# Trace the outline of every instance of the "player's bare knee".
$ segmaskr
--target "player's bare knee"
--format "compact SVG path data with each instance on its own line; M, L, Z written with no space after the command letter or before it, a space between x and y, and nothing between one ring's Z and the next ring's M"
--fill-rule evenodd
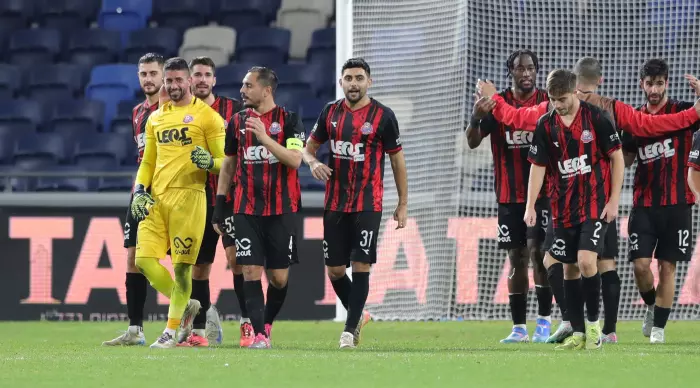
M245 281L256 281L261 280L263 272L263 266L251 265L242 266L242 271Z
M650 260L642 259L638 259L633 262L633 270L636 277L642 277L650 273L651 273L650 264Z
M352 262L351 266L353 272L370 272L371 266L371 264L362 262Z
M130 273L136 273L140 272L140 271L136 265L135 260L136 262L135 251L135 247L131 247L127 248L127 272Z
M508 255L511 267L519 270L527 267L528 254L526 253L526 249L513 249L508 251Z
M210 276L211 270L211 264L196 264L193 269L192 272L192 278L195 280L208 280Z
M564 279L567 280L573 280L577 279L581 277L581 273L577 265L575 264L564 264Z
M330 280L336 280L340 279L344 277L346 273L346 267L344 266L328 266L327 269L327 273Z
M289 272L288 269L273 269L271 270L267 270L266 273L269 283L274 287L278 289L282 289L287 285Z
M597 255L595 252L587 251L579 251L578 254L577 261L579 269L583 276L587 277L591 277L595 275L598 271L597 266Z
M561 263L561 262L554 258L553 258L549 252L546 252L544 256L543 263L545 268L547 269L552 266L552 265Z
M601 274L611 271L615 271L616 267L614 258L601 258L598 262L598 272Z
M672 262L664 261L660 260L659 263L659 275L660 279L675 279L676 265L676 263Z

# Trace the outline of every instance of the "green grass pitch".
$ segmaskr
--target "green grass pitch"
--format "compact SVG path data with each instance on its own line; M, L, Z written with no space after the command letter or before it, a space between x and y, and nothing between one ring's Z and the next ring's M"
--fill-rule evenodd
M700 374L700 322L670 322L666 329L667 344L651 346L641 334L640 322L623 322L618 325L619 345L608 345L599 351L555 352L552 345L544 344L501 345L497 341L509 333L509 322L372 322L366 327L360 349L340 352L337 348L342 324L327 322L283 322L276 323L273 332L273 349L268 351L237 348L237 323L225 322L225 344L216 348L153 350L146 347L103 348L100 341L115 337L125 323L30 322L0 323L0 387L125 387L129 388L186 387L328 387L503 387L514 388L537 387L697 387ZM164 326L160 321L145 326L148 344L154 341Z

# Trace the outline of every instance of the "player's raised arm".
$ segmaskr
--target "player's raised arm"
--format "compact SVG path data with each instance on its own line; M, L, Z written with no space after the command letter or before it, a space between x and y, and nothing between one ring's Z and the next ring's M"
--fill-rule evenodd
M624 131L639 137L657 137L669 132L673 132L690 126L700 119L700 100L698 100L693 107L674 114L654 115L650 115L637 110L630 106L620 101L615 101L615 116L617 126Z
M479 80L477 84L478 94L484 98L489 98L497 104L495 106L491 112L495 120L507 126L511 126L526 131L534 131L536 127L539 118L548 112L549 106L549 102L545 101L535 106L530 107L516 108L505 101L502 96L496 93L495 86L489 81L485 81Z
M693 138L692 145L687 164L688 168L688 174L687 179L688 185L694 196L694 201L696 204L700 204L700 132L696 132Z
M151 186L155 169L157 154L157 146L151 122L152 116L149 116L146 124L145 139L145 146L142 160L139 166L134 186L133 197L131 208L131 212L135 219L140 220L144 219L149 213L148 209L154 202L151 196L146 192L146 188Z
M484 137L488 136L492 130L496 127L496 123L492 116L489 114L496 105L496 101L485 97L481 97L475 102L470 121L466 129L466 134L469 146L472 150L480 145Z
M400 135L398 123L394 113L387 109L386 115L386 123L383 128L382 138L382 142L385 152L389 154L390 160L398 195L398 203L394 213L393 218L398 224L396 229L405 228L407 220L408 191L407 174L405 159L400 140Z

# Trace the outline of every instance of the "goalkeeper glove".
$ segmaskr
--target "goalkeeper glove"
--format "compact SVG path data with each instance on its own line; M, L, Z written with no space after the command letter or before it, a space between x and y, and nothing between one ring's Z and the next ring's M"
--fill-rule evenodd
M211 223L218 227L219 234L229 232L224 230L223 226L225 205L227 197L224 195L216 195L216 201L213 213L211 219Z
M149 193L146 192L143 185L136 185L133 195L131 206L131 212L133 217L138 221L144 220L148 214L149 216L149 209L155 202Z
M211 169L214 165L214 160L209 152L200 146L196 146L191 153L191 160L199 169L207 170Z

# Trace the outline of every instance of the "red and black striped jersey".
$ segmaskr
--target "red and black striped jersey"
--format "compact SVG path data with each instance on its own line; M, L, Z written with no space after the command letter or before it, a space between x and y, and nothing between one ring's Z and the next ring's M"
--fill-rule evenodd
M572 123L567 127L555 111L551 111L540 118L536 128L528 159L533 164L547 167L552 177L551 199L552 221L555 228L568 228L592 219L598 219L610 196L611 184L611 175L609 155L621 147L621 142L609 114L602 109L581 100L580 106Z
M497 121L491 112L481 122L479 127L482 137L490 135L495 177L494 187L498 203L525 203L527 199L527 186L529 178L530 164L527 159L534 132L520 129L509 126ZM523 101L516 99L511 87L499 93L507 103L517 108L535 106L549 99L546 92L540 89L536 89L534 94L528 99ZM547 180L545 180L539 197L547 196Z
M227 130L225 152L227 156L237 156L237 170L234 177L234 185L233 208L234 214L242 214L268 216L297 212L301 206L301 193L297 170L283 164L266 148L258 140L252 131L246 131L246 118L257 117L266 125L268 135L279 144L286 147L289 139L305 140L304 127L298 114L278 106L261 116L251 109L247 109L234 114Z
M138 148L138 154L137 163L140 163L142 159L145 146L145 129L147 120L151 113L155 112L158 108L158 104L149 105L148 100L144 100L143 102L135 106L132 110L132 121L133 139Z
M688 161L686 165L695 169L696 170L700 171L700 132L696 132L693 136L691 150L688 157Z
M383 193L383 183L386 153L392 154L402 150L398 123L393 111L376 100L371 99L369 104L356 110L351 110L343 99L325 105L310 135L313 140L320 144L330 140L330 159L329 166L332 170L330 179L326 183L325 210L344 212L382 211Z
M225 128L229 129L228 125L234 114L242 110L243 106L241 102L235 99L221 96L216 96L214 103L210 106L224 119ZM218 185L218 174L208 173L206 190L208 199L213 207L216 203L216 196ZM232 190L230 190L227 198L227 202L230 202L232 198Z
M693 135L699 128L699 124L695 123L689 127L654 138L635 137L625 131L622 139L624 152L636 153L637 165L635 172L634 183L633 206L638 207L652 207L682 204L690 204L694 203L694 197L687 183L687 164L692 145ZM654 115L664 115L680 112L694 106L689 102L683 102L669 99L665 105ZM637 109L642 112L650 114L645 105Z

